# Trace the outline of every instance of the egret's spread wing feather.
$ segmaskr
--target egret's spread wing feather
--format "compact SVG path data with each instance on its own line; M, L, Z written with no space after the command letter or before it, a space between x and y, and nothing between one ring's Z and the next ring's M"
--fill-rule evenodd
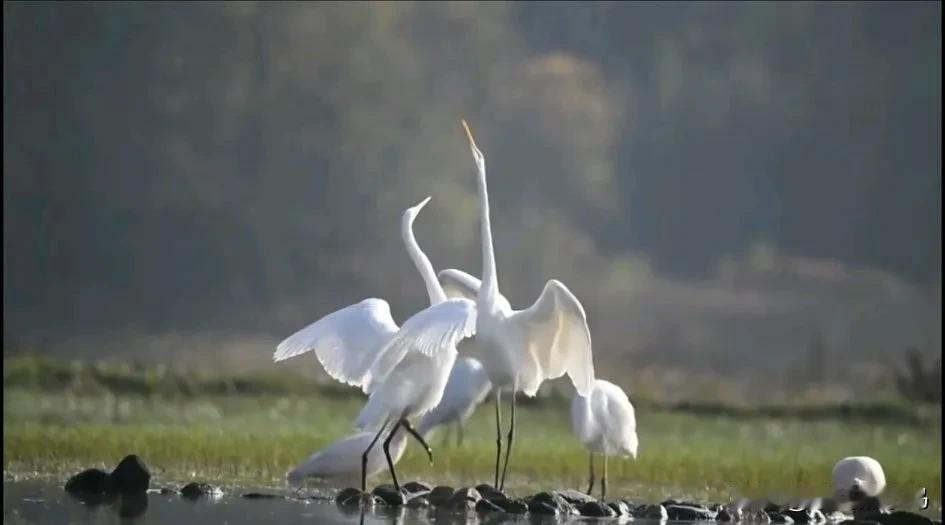
M391 316L388 303L381 299L372 298L331 313L292 335L279 344L273 358L276 363L314 350L318 360L329 375L337 381L361 387L366 373L376 357L378 352L397 332L398 328Z
M376 387L404 357L409 352L415 352L427 357L434 357L439 353L445 351L454 351L458 342L475 334L476 326L476 307L474 302L466 299L450 299L419 312L406 321L400 329L380 351L368 371L365 380L365 391L371 393Z
M528 309L516 312L508 320L524 331L526 342L526 351L530 353L527 368L538 368L524 371L519 380L526 394L534 393L542 380L556 378L567 373L579 394L585 396L589 394L595 376L591 348L591 338L583 306L564 284L556 280L550 280L546 284L538 300Z
M481 285L481 281L475 277L465 272L455 269L447 269L439 272L438 278L448 298L463 298L475 301L477 299L478 291Z

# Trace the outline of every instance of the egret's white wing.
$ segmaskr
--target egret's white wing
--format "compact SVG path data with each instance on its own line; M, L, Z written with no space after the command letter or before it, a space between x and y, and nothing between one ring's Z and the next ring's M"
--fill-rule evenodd
M409 352L415 352L427 357L432 357L443 351L455 351L456 343L475 334L476 326L476 304L468 299L448 299L447 301L428 307L409 318L379 352L366 374L364 387L366 392L373 392L377 386L404 357Z
M388 303L381 299L371 298L329 314L297 332L279 344L273 358L276 363L314 350L318 360L331 377L341 382L364 388L364 378L379 352L399 330L392 317Z
M638 440L636 429L635 410L624 390L610 382L597 379L594 385L592 407L594 413L593 417L604 429L605 441L612 453L629 454L635 458L638 450Z
M525 395L534 395L542 381L559 377L567 373L579 394L585 396L589 395L595 375L592 357L590 333L582 305L564 284L556 280L549 280L537 301L528 309L515 312L508 318L508 322L524 333L527 359L523 360L524 368L519 376L519 383Z
M590 407L590 396L586 397L576 394L572 400L571 409L571 418L573 431L579 440L585 445L589 445L597 438L597 431Z
M481 285L481 281L468 273L455 269L447 269L439 272L438 278L448 298L464 298L474 301L477 299L478 291Z

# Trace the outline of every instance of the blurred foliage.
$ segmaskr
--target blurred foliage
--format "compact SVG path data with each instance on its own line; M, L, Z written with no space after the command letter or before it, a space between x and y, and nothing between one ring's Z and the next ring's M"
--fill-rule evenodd
M913 344L940 346L941 3L820 3L491 3L97 3L21 2L4 4L4 340L71 337L129 328L152 333L206 331L287 335L323 314L373 295L390 300L396 319L425 301L421 284L401 245L396 224L402 209L433 196L416 225L418 239L437 268L456 267L479 274L479 245L473 165L458 122L465 116L487 156L500 283L514 305L525 307L549 277L561 279L581 298L592 325L597 356L619 355L720 371L763 366L772 372L791 367L814 330L826 329L828 366L846 351L877 359L887 348Z
M935 403L941 404L942 400L941 363L941 355L937 356L934 360L926 356L916 348L912 347L905 351L905 365L896 369L896 384L900 393L905 399L916 402Z

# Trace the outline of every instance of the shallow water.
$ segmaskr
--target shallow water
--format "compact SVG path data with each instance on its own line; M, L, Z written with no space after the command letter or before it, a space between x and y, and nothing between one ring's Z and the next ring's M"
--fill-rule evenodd
M530 524L559 523L588 523L599 521L589 518L557 519L537 516L481 515L474 513L452 513L436 510L379 507L363 511L342 509L330 499L246 499L240 495L252 492L285 494L269 489L242 488L226 491L222 497L192 501L175 494L164 495L151 492L136 501L118 501L96 505L88 505L67 493L60 484L44 480L3 481L3 524L111 524L115 523L140 524L195 524L214 523L225 524L276 523L280 525L299 523L311 524L384 523L438 523L463 524L526 523ZM634 520L643 525L660 525L659 521ZM606 522L619 523L629 520L612 518Z

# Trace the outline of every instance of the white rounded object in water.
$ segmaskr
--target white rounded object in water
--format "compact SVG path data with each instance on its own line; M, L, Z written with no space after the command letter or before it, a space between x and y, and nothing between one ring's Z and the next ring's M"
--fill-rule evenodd
M838 500L849 500L851 490L857 489L870 497L876 497L882 492L886 485L885 475L880 463L871 457L860 456L842 458L835 466L833 470L833 483Z

